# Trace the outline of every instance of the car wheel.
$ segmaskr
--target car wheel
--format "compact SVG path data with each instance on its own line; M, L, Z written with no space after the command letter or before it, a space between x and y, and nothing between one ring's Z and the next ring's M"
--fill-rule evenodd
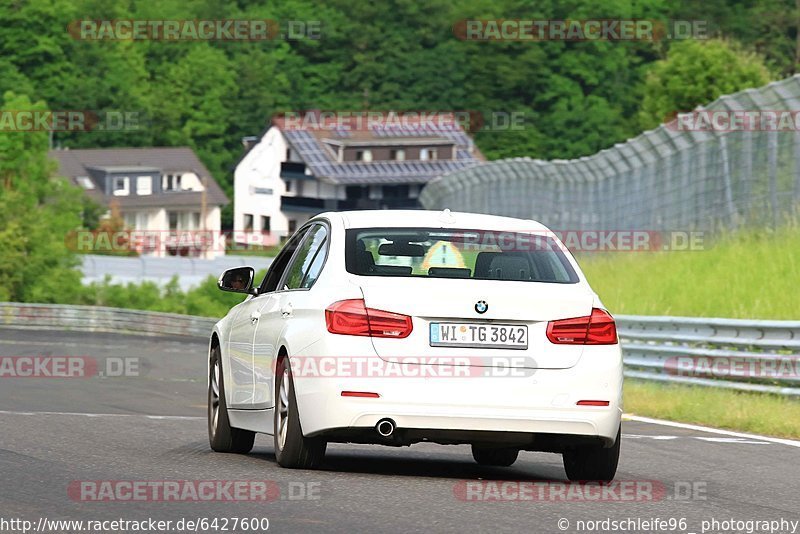
M577 448L563 453L563 462L568 479L572 481L610 481L614 479L618 465L621 441L621 427L613 446L609 448L605 448L597 446Z
M227 452L245 454L251 451L254 444L255 432L231 427L229 422L224 390L224 382L222 372L222 365L219 346L215 346L212 350L209 367L210 371L208 393L208 428L210 447L217 452Z
M486 466L497 466L508 467L515 463L518 457L519 449L511 448L497 448L483 447L472 445L472 453L473 457L478 464Z
M325 440L318 438L307 438L303 437L290 365L289 357L283 357L278 364L276 373L275 386L276 395L275 402L274 435L274 444L276 459L280 466L290 468L312 469L317 467L323 460L327 444Z

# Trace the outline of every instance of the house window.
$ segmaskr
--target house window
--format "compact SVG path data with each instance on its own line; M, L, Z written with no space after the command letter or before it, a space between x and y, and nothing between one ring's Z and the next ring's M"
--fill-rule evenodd
M292 182L289 180L284 180L285 186L285 190L287 193L292 191Z
M406 154L404 149L392 149L390 152L390 159L393 160L400 161L404 161L405 159Z
M346 186L346 199L360 199L369 197L369 188L366 186Z
M297 221L293 219L289 219L288 222L288 232L291 236L296 230L297 225Z
M127 196L129 193L129 177L119 177L114 179L113 186L113 196Z
M356 151L356 161L367 162L372 162L372 154L371 150L367 149L365 150L360 150Z
M139 176L136 180L136 195L152 195L152 177L148 176Z
M177 191L181 190L181 181L182 175L178 174L168 174L163 176L162 181L162 189L165 191Z
M251 214L244 214L243 223L243 230L246 231L252 231L253 229L254 216Z
M427 160L438 160L438 150L434 148L423 148L420 152L420 160L426 161Z
M145 230L149 227L150 215L148 212L136 212L132 213L125 213L123 217L126 229L141 230Z
M200 229L200 212L168 212L168 217L169 229L172 231L182 231Z
M83 188L87 190L91 190L95 189L94 182L87 176L80 176L76 178L76 182Z
M409 185L405 184L401 185L384 185L382 188L383 198L409 198Z
M264 232L270 232L271 230L271 221L269 216L261 216L261 231Z

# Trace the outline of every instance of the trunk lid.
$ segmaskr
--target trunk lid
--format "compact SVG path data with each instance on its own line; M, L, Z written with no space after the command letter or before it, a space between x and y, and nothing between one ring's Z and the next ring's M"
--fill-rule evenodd
M358 283L361 287L367 307L412 316L413 330L407 338L371 338L378 355L385 361L401 362L419 358L427 365L468 365L472 366L540 369L561 369L575 366L583 353L583 345L557 345L550 343L545 334L548 321L590 315L595 297L584 283L566 284L494 280L396 277L359 277ZM495 334L498 325L527 328L527 348L513 348L454 346L431 346L433 335L439 343L438 334L432 334L432 327L437 332L443 322L463 339L472 334L469 325L475 325L475 330ZM476 312L476 304L482 300L487 306L485 313Z

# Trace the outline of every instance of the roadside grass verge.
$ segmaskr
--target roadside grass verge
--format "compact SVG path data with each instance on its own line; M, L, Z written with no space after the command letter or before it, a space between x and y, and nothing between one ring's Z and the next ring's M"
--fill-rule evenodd
M800 227L790 226L777 230L744 230L704 245L706 250L662 252L614 252L582 255L579 260L589 282L612 314L663 315L760 319L800 319Z
M624 389L625 413L738 431L788 438L800 439L800 400L776 395L735 391L677 384L667 384L625 378Z

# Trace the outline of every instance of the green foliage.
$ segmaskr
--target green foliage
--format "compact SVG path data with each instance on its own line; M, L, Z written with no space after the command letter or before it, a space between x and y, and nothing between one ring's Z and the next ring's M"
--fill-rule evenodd
M83 193L62 179L52 178L53 164L47 157L48 137L46 132L18 132L0 131L0 300L50 302L63 297L72 297L80 286L80 273L74 268L77 262L65 243L65 235L80 226ZM27 97L5 92L2 109L13 110L46 110L43 102L32 103Z
M217 279L210 275L201 284L186 291L181 290L176 277L164 286L160 286L152 282L116 284L108 276L104 281L92 283L86 286L81 286L75 294L67 295L57 301L63 303L104 306L185 314L209 317L223 317L234 306L244 300L245 295L218 290ZM257 273L256 280L262 280L266 271Z
M768 75L755 58L718 42L475 42L458 40L452 26L464 19L585 19L589 18L692 19L707 21L712 34L741 41L746 49L762 52L781 75L791 72L794 64L795 9L792 0L749 0L733 3L723 0L606 0L590 3L571 0L530 3L517 0L393 0L382 3L299 0L240 2L233 0L160 0L156 2L108 2L100 0L42 0L0 3L0 92L11 89L45 101L51 109L104 110L140 113L139 130L55 133L56 145L78 147L187 145L194 148L227 193L232 192L232 170L242 151L240 138L261 132L275 113L312 109L351 111L373 110L476 111L489 118L496 112L524 114L522 129L476 132L476 143L488 158L528 156L549 159L588 155L635 135L673 111L688 109L723 93L768 82ZM272 19L285 27L288 20L320 22L321 39L230 42L94 41L76 39L65 30L70 22L82 19ZM645 85L645 72L667 52L668 60L654 65ZM230 224L231 206L224 211L225 224Z
M730 42L717 39L705 41L686 40L673 44L666 59L655 63L650 67L644 86L644 93L640 118L643 129L650 129L672 118L678 113L692 111L696 106L707 104L720 96L753 87L765 85L771 78L763 58Z
M762 84L793 71L797 14L792 0L643 0L633 3L626 0L522 2L518 0L392 0L382 3L300 0L242 2L234 0L160 0L156 2L108 2L104 0L25 0L0 3L0 94L5 93L4 110L82 110L139 113L141 128L127 131L55 132L52 141L63 147L152 146L192 146L229 195L232 191L232 170L242 151L240 137L260 133L275 113L314 109L341 111L378 110L479 111L488 121L495 113L523 115L523 128L497 131L487 127L475 134L477 145L489 159L508 157L569 158L591 154L655 125L671 113L707 103L722 94ZM53 164L47 160L48 133L0 132L0 300L76 302L222 316L241 296L218 292L213 279L190 291L180 291L175 283L162 288L152 284L120 286L106 282L82 288L75 258L65 247L65 238L73 229L99 227L102 210L65 182L52 178ZM458 40L451 28L462 19L583 19L612 18L704 20L721 40L664 42L475 42ZM320 21L321 39L230 42L92 41L76 39L66 30L69 24L80 19L111 20L272 19L286 28L287 21ZM675 308L706 314L786 316L789 288L776 294L775 309L766 304L709 308L686 305ZM230 224L231 206L227 207L223 224Z

